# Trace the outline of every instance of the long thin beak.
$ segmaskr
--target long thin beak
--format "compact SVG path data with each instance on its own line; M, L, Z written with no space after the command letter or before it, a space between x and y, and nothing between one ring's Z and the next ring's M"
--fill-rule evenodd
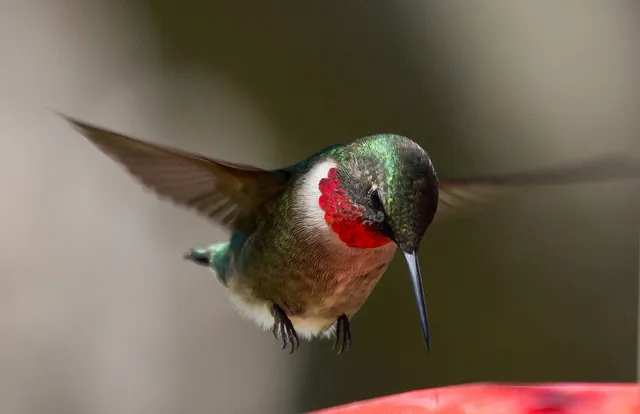
M427 315L426 305L418 257L415 251L410 253L404 252L407 263L409 268L411 281L413 285L414 293L420 317L421 325L428 351L430 351L430 333Z

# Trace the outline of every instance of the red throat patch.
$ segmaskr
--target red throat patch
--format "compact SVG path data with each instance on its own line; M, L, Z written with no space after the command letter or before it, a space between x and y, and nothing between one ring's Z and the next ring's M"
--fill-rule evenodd
M325 213L324 219L334 232L338 234L341 241L351 247L370 248L380 247L391 242L392 240L378 233L370 223L365 222L363 217L364 209L363 207L355 205L346 194L337 175L337 168L331 168L328 172L328 176L320 180L318 186L320 190L319 205Z

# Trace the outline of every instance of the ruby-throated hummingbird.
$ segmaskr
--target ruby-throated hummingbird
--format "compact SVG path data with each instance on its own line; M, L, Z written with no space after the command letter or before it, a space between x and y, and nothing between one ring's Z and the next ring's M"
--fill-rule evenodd
M496 190L537 184L554 184L640 176L640 165L632 160L618 157L600 159L572 166L509 175L439 180L429 156L419 145L406 137L393 134L382 134L365 137L345 145L331 146L294 165L282 169L268 170L222 161L133 138L61 115L107 155L120 163L145 186L161 197L193 210L230 231L230 241L191 249L183 257L212 269L240 312L274 334L291 353L299 347L299 338L334 337L339 354L351 344L350 320L362 306L389 265L397 249L402 251L408 265L425 341L430 347L430 334L417 252L424 234L435 218L487 200Z

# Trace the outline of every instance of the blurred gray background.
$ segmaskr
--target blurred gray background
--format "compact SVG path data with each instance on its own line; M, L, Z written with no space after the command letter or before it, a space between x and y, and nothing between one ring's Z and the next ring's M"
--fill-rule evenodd
M3 191L0 230L0 412L8 414L73 413L295 413L412 389L477 381L631 381L635 380L638 295L638 201L637 181L536 189L501 202L492 209L433 227L424 238L421 258L434 338L432 353L425 352L404 263L397 259L353 322L354 348L346 355L335 357L330 341L307 343L293 356L285 355L271 336L235 314L213 275L180 259L186 248L226 238L222 230L145 192L117 166L46 109L50 108L133 135L230 160L270 168L293 163L325 146L383 131L407 135L428 149L440 176L503 172L582 160L605 152L639 151L640 19L637 2L427 1L292 2L285 4L191 0L0 0L0 185Z

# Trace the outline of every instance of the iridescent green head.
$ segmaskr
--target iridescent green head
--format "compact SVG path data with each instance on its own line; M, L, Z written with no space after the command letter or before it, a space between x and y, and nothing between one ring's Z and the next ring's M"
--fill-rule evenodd
M349 198L356 204L364 208L365 219L375 224L377 229L392 240L405 252L411 253L417 250L424 234L434 217L438 202L438 181L432 162L427 154L418 144L403 136L391 134L381 134L360 139L344 147L336 158L339 163L338 177Z

